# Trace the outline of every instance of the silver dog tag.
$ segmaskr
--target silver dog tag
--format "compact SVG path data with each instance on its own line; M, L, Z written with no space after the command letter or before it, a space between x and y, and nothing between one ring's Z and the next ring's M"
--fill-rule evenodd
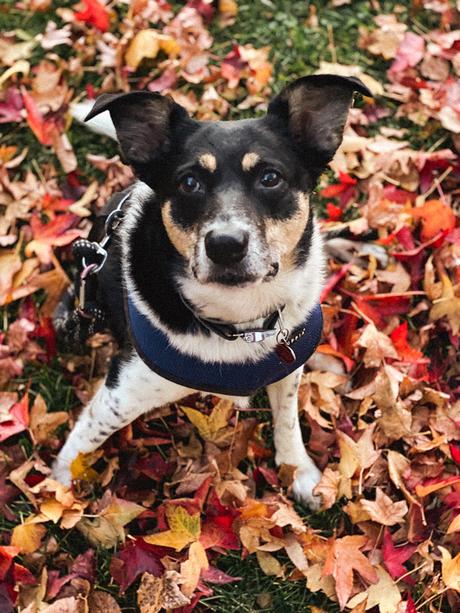
M268 330L264 331L260 331L246 332L243 337L244 340L249 343L261 342L270 337L276 335L276 330Z

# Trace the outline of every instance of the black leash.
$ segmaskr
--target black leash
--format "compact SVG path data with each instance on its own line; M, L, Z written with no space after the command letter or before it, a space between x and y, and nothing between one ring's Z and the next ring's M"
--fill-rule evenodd
M104 225L105 234L101 242L78 239L73 243L72 252L79 268L80 273L76 275L74 287L69 290L55 311L53 319L55 328L61 341L61 345L74 351L84 344L89 337L98 332L103 331L106 327L106 315L98 300L98 274L104 266L108 256L107 248L114 233L122 220L124 213L122 208L131 193L129 192L123 196L115 209L108 215Z

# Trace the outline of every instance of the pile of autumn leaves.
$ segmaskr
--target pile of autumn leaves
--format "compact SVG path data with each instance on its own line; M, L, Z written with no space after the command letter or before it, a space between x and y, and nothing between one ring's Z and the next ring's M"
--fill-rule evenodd
M322 495L325 517L330 509L341 516L332 533L312 529L286 497L295 475L293 466L274 468L272 447L266 443L271 413L263 420L235 410L228 402L192 397L179 406L163 408L112 437L103 449L73 463L74 485L72 491L49 479L51 459L62 443L62 428L71 418L64 411L48 411L44 398L14 384L26 365L46 362L55 355L55 341L49 317L68 280L54 252L86 232L90 207L132 180L118 159L89 158L108 177L104 185L85 185L66 135L67 104L75 95L67 81L84 74L85 67L94 63L103 79L101 91L126 87L139 67L152 66L135 86L173 93L176 99L199 118L224 117L235 100L243 109L266 102L271 69L266 50L237 46L220 62L211 61L212 39L205 24L212 16L209 2L189 2L176 16L162 0L132 2L123 20L97 0L85 0L81 7L56 10L64 25L50 21L42 34L24 43L13 33L0 40L4 68L0 116L7 124L26 122L40 143L54 152L68 175L65 183L59 182L53 165L17 174L27 152L0 146L1 205L0 302L13 305L9 325L1 337L1 383L7 391L0 393L0 502L9 531L0 532L0 605L8 612L15 605L28 613L42 612L120 610L112 594L96 588L97 547L119 548L111 557L110 575L123 594L141 577L137 593L140 613L155 613L163 608L189 612L215 585L239 581L219 570L219 557L232 550L255 556L264 574L304 583L355 613L374 608L382 613L456 609L460 603L460 510L459 383L456 368L460 326L460 233L453 207L460 173L457 153L441 144L459 131L458 84L460 32L449 29L449 13L442 13L443 29L422 35L410 31L393 16L379 16L372 32L362 32L360 44L366 51L392 60L384 90L359 68L328 64L327 71L361 76L374 91L402 102L397 112L430 131L440 123L448 132L431 152L411 149L407 130L386 127L368 138L367 127L390 112L384 105L367 102L362 109L353 109L342 147L332 165L338 179L318 190L327 214L325 229L347 229L356 241L331 243L330 277L323 293L324 337L319 349L325 368L305 373L299 395L299 410L310 431L309 449L324 474L316 492ZM92 359L64 355L61 364L82 403L88 399L98 381L90 378ZM94 358L101 363L112 347L101 335L90 342ZM83 536L83 553L71 555L62 549L60 539L71 542L76 534ZM237 8L233 2L221 2L220 20L234 19ZM200 95L173 88L183 82L206 85ZM73 46L70 58L64 61L54 54L59 45ZM48 10L48 0L32 0L32 10ZM32 441L35 452L25 455L24 437ZM32 69L33 51L47 54ZM31 298L40 289L47 293L39 304ZM285 552L291 563L281 563L276 552Z

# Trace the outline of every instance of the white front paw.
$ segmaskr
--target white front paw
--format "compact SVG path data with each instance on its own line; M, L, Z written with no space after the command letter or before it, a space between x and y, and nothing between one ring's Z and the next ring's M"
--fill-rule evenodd
M70 487L72 479L70 468L70 464L59 460L59 458L53 463L51 477L65 486Z
M317 511L320 509L322 502L321 496L314 495L313 490L320 481L322 474L315 465L310 465L306 467L299 467L296 474L296 477L292 485L292 495L298 502L304 506L308 506L313 511Z

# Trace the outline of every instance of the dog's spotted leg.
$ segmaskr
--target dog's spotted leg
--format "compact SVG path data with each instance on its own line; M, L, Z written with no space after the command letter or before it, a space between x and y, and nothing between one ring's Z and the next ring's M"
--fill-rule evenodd
M88 453L95 450L112 434L144 413L154 408L180 399L194 391L166 380L149 369L139 357L130 357L126 362L118 363L115 381L109 376L105 383L97 392L90 402L83 410L75 426L59 454L53 466L53 477L65 485L69 485L71 481L70 465L79 453Z
M293 486L293 495L300 502L308 506L313 510L319 509L321 502L321 498L313 495L313 490L321 478L321 473L307 453L303 442L298 413L297 393L303 368L299 369L279 382L269 385L267 390L273 414L274 432L274 440L276 453L275 460L277 464L288 464L297 466L297 474Z

